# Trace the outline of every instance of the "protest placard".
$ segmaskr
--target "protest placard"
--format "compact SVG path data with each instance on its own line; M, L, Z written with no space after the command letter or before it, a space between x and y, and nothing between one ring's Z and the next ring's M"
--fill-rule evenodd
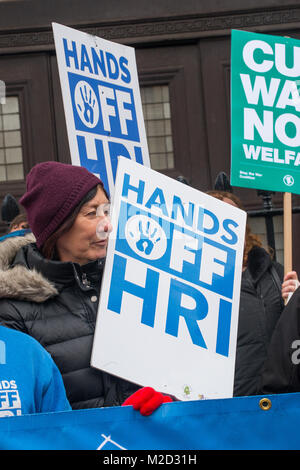
M286 273L292 270L292 206L291 193L300 194L300 119L299 115L300 107L300 41L292 38L260 34L242 31L232 31L231 66L231 140L232 144L231 157L231 185L280 192L284 192L284 265Z
M239 31L232 31L231 70L231 104L232 138L231 165L231 184L236 186L300 194L300 119L299 115L300 107L300 41L289 38Z
M65 26L53 23L53 29L65 114L72 164L86 167L91 172L100 176L108 193L112 194L114 186L118 157L123 156L149 167L149 158L136 65L135 52L133 48L105 40Z
M174 395L181 399L232 397L242 262L243 254L246 213L232 206L130 160L119 158L112 218L113 231L110 236L97 319L91 363L95 367L143 386L149 385L160 391Z

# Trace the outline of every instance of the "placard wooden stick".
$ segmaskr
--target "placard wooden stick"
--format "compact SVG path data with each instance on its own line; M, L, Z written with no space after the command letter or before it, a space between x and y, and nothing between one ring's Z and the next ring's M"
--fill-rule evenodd
M284 270L285 274L292 270L292 264L293 266L292 259L292 193L284 193L284 205L283 203L284 209Z

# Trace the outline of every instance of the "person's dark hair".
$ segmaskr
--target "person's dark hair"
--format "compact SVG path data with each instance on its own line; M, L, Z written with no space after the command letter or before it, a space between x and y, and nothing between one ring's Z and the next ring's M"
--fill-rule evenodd
M22 214L17 215L10 223L8 230L8 233L17 228L21 224L22 224L22 228L27 229L29 228L28 220L27 219L27 215L24 213L20 213Z
M76 207L73 212L62 224L45 242L39 250L46 259L58 260L58 255L56 249L56 244L58 239L65 233L70 230L75 221L75 220L81 209L83 205L84 205L95 197L98 187L101 187L108 199L108 196L104 188L99 185L90 190Z

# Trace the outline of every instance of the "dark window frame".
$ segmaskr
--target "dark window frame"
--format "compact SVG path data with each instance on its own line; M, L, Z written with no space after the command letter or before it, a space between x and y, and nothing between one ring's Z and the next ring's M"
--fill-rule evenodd
M172 133L174 168L156 170L170 177L175 178L182 175L182 168L188 163L184 151L185 143L182 135L187 135L188 130L187 127L186 102L182 106L181 96L184 85L184 71L183 67L165 67L167 68L152 69L139 71L139 83L140 87L148 86L167 85L169 89L170 109L170 116Z

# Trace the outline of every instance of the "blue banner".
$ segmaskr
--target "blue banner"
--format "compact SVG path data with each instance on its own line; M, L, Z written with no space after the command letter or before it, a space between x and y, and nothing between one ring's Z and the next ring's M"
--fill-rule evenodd
M300 449L299 425L300 419L300 393L290 394L223 399L168 403L163 405L149 417L143 417L131 407L119 407L83 410L57 413L28 415L0 419L0 450L97 450L101 451L132 450L273 450L293 450Z

